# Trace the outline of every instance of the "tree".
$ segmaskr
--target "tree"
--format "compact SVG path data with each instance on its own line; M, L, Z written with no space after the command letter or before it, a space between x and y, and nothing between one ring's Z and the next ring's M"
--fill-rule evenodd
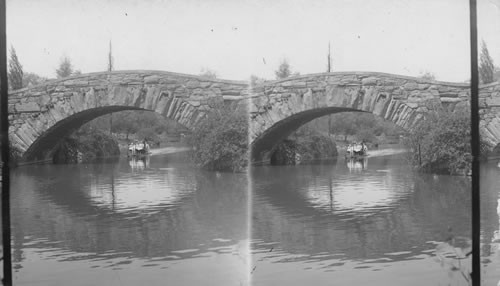
M250 78L250 85L251 87L255 87L255 86L263 84L266 80L263 78L257 77L259 76L251 75Z
M276 79L283 79L288 77L292 74L291 73L290 65L286 59L284 59L281 63L277 71L275 71Z
M205 77L211 79L216 79L217 77L217 73L214 71L210 69L206 68L202 68L202 69L199 75L203 77Z
M234 103L214 102L210 104L211 110L198 126L194 130L189 139L194 151L192 155L194 162L200 166L209 170L230 171L242 171L246 166L248 162L248 119L244 107Z
M438 173L459 174L465 174L471 169L470 125L470 114L467 108L459 108L452 112L441 108L434 112L429 113L409 135L405 140L405 144L410 151L410 162L421 171Z
M114 70L114 60L112 54L112 44L110 40L109 45L108 62L107 72L108 70L109 72Z
M479 75L481 82L485 84L490 83L495 81L494 77L495 69L494 65L493 60L490 56L486 44L483 39L481 46L481 50L479 68Z
M331 58L331 54L330 43L329 41L328 48L327 64L327 72L329 72L330 74L332 66L331 65L332 61Z
M9 69L8 76L8 82L13 90L15 90L19 89L23 87L23 69L16 54L16 53L15 49L11 46L10 53Z
M34 73L26 72L28 73L24 73L23 78L23 87L26 87L38 85L44 82L49 79L42 77Z
M298 72L293 72L292 74L292 71L287 59L284 59L281 63L277 71L275 71L276 79L282 79L295 76L299 76L301 74Z
M421 73L419 77L423 79L430 80L434 80L436 79L434 74L432 72L426 71L423 73Z
M134 134L142 128L138 125L145 122L137 120L140 116L138 112L129 111L127 112L124 111L116 114L118 119L114 121L116 122L109 128L114 132L126 133L126 140L128 140L130 134Z
M59 65L59 68L57 69L56 70L57 77L58 79L68 77L72 75L73 73L73 67L71 61L68 57L64 57L61 61Z

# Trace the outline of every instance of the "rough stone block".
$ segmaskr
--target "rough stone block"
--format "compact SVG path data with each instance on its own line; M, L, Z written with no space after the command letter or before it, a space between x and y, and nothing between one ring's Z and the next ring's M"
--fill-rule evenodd
M455 97L441 97L441 102L444 103L455 103L463 101L463 99Z
M418 84L414 82L408 82L402 86L405 88L403 89L408 90L413 90L418 89Z
M368 78L363 78L361 82L364 85L377 85L378 79L379 78L373 77L366 77Z
M490 98L486 98L485 101L486 105L491 107L495 107L500 106L500 97L494 97Z
M156 75L152 75L144 77L144 84L155 84L160 82L160 76Z
M15 107L15 108L17 112L38 112L40 111L40 107L37 103L33 102L27 102L23 104L17 104Z

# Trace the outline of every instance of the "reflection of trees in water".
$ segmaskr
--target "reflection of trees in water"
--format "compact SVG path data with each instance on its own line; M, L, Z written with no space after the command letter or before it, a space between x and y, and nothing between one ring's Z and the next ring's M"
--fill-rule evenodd
M395 167L380 178L380 182L386 186L394 189L395 194L387 204L361 209L335 209L336 189L341 185L350 184L346 181L344 165L324 166L318 165L310 168L284 167L276 167L258 168L253 171L254 184L253 223L253 239L265 242L278 242L285 251L294 254L307 254L314 255L323 252L333 254L343 254L350 258L375 258L388 257L383 253L410 251L403 254L389 256L395 259L408 258L434 247L427 241L442 241L446 239L448 226L452 227L457 235L470 236L470 199L469 195L470 185L468 178L440 176L415 176ZM333 207L319 206L311 203L311 197L306 192L312 192L310 185L327 195L333 201ZM255 248L266 248L256 243ZM363 175L370 176L373 169ZM386 166L371 163L370 166Z
M49 248L58 247L76 252L96 253L88 256L65 258L60 259L87 259L100 256L110 257L117 256L156 257L173 255L172 251L195 249L191 252L174 253L178 257L187 257L206 252L208 248L216 246L229 246L247 237L246 214L247 216L246 178L245 174L220 174L183 169L169 168L166 172L174 173L169 178L169 183L188 186L194 189L174 204L154 206L149 209L118 212L111 206L97 205L89 198L84 188L92 181L107 192L113 192L112 188L120 178L119 166L109 166L82 173L77 168L56 177L42 178L47 174L55 174L55 169L36 170L20 175L15 179L19 193L14 199L13 218L14 252L16 262L22 261L23 242L31 242L30 248Z

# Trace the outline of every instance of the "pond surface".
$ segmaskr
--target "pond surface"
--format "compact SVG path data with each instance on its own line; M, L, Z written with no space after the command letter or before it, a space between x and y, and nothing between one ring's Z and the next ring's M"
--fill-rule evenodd
M457 264L451 248L444 247L442 243L452 236L456 247L466 252L471 232L470 179L464 177L425 175L416 175L408 168L402 155L381 156L392 152L385 150L372 157L356 161L339 160L299 166L265 166L253 168L252 173L253 190L252 231L253 285L338 285L449 285L467 285L459 271L450 271L452 263ZM470 260L463 260L459 269L470 270Z
M176 155L153 156L149 160L129 161L124 158L120 163L33 166L16 169L12 175L12 209L14 280L17 285L141 285L242 285L247 285L248 276L247 174L228 174L198 171L186 162L186 157L180 153Z
M250 175L199 171L187 162L186 153L153 156L147 160L129 161L124 158L118 162L75 165L51 165L22 167L12 171L12 210L14 277L16 285L191 285L249 285L250 274L253 285L427 285L467 285L460 272L470 269L470 259L455 259L468 251L471 229L470 178L463 177L414 174L406 165L403 155L394 150L383 150L364 160L348 161L341 159L295 166L263 166L250 168ZM500 170L494 161L482 165L481 173L482 225L482 265L484 285L495 285L500 279L500 255L499 214ZM450 241L456 248L447 247L446 241Z

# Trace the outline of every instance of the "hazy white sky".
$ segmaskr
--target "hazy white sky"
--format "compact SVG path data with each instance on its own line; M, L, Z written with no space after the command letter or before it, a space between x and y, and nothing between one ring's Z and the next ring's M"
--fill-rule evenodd
M469 9L467 0L288 0L164 0L85 0L44 0L7 0L7 31L8 45L15 48L24 70L53 78L61 58L68 55L75 67L84 73L106 70L109 41L112 41L116 70L135 69L161 70L192 74L199 74L202 68L214 70L220 78L244 80L252 74L274 80L274 71L284 58L288 59L293 70L305 74L326 71L326 60L329 41L332 49L334 71L376 71L415 76L427 71L434 73L438 80L462 82L470 77ZM500 0L478 0L479 18L479 40L484 39L495 62L500 66Z

